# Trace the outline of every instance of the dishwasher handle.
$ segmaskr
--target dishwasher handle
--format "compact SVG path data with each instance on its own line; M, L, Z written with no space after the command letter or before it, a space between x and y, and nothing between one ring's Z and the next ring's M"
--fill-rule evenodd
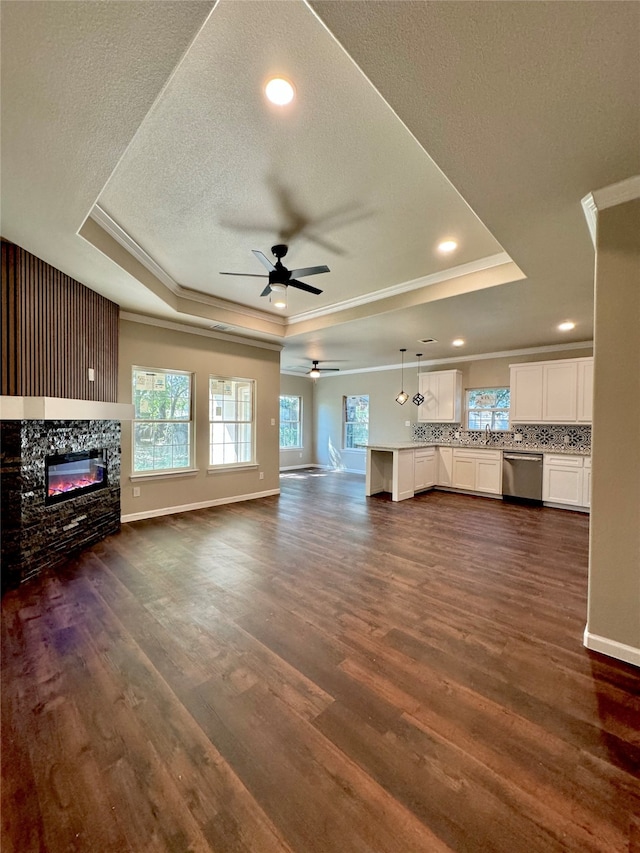
M529 461L542 462L542 455L526 455L522 454L514 455L503 454L503 459L511 461Z

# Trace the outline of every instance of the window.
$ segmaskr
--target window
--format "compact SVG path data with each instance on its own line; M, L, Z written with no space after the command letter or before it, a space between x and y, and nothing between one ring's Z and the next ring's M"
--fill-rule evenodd
M354 395L344 397L345 434L344 449L358 449L363 448L368 443L369 425L369 395Z
M210 430L210 448L209 461L211 466L227 466L247 464L255 464L254 449L254 380L229 378L210 376L209 386Z
M279 428L280 442L280 449L298 448L302 447L301 415L302 403L301 397L295 396L282 395L280 398L280 424Z
M467 390L467 404L468 430L481 430L487 427L493 431L503 431L509 429L510 388L499 388L471 389Z
M191 467L192 429L192 374L186 372L157 369L133 368L133 381L134 420L133 425L133 473L180 470Z

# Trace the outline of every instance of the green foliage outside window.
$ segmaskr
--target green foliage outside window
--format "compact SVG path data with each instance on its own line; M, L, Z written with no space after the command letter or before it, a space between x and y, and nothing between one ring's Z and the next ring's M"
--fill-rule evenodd
M369 395L351 395L344 398L345 429L345 438L344 445L345 449L357 449L365 447L368 442L369 430Z
M301 427L301 398L297 396L284 395L280 397L280 416L279 425L280 449L298 448L302 446Z
M481 430L487 427L492 431L504 431L509 429L510 388L506 387L500 388L471 389L467 391L468 430Z
M188 468L191 463L191 374L161 370L148 370L133 368L133 398L134 406L133 443L134 456L133 471L137 473Z

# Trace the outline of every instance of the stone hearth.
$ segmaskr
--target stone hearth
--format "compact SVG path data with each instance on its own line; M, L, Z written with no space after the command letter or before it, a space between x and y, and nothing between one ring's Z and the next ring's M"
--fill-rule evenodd
M5 420L0 423L1 435L2 565L2 587L14 586L46 569L51 569L63 563L69 555L120 530L120 422L112 420ZM46 505L45 457L73 452L105 448L107 453L107 487L98 491L79 495L62 503Z

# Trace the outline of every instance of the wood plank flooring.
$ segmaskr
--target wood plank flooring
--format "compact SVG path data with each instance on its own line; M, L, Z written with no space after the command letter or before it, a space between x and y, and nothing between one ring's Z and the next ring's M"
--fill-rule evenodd
M2 603L2 853L145 853L149 851L221 851L225 853L427 853L495 851L502 853L640 853L640 670L582 648L586 611L588 516L576 513L511 505L490 499L436 492L397 504L384 495L365 499L363 478L339 472L307 471L282 475L280 496L124 525L122 531L70 561L64 570L5 593Z

